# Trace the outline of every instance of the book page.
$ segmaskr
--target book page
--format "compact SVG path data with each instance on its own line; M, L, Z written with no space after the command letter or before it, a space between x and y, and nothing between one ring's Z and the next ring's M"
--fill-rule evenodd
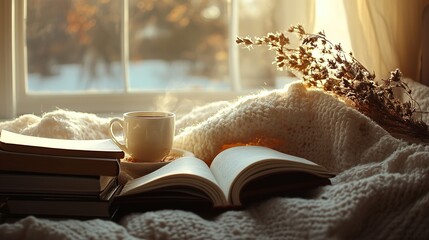
M276 151L265 147L257 146L240 146L227 149L216 156L211 165L210 168L218 183L224 193L227 197L227 199L231 201L231 189L238 176L244 175L245 180L266 175L278 171L284 171L286 165L286 169L295 170L303 170L309 172L313 172L322 175L327 172L324 168L308 160ZM240 186L245 183L240 182Z
M226 199L216 181L208 166L201 160L194 157L183 157L178 159L177 159L155 171L147 175L128 181L124 186L119 196L127 196L152 191L150 190L160 189L166 187L172 187L176 186L179 188L185 186L194 187L207 193L216 205L226 205Z

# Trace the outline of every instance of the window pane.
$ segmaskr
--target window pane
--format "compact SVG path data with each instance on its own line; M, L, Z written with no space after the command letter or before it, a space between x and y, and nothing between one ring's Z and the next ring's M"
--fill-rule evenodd
M228 29L228 4L226 0L202 0L198 1L190 0L173 1L169 0L129 0L129 73L131 90L160 89L230 89L230 85L228 65L228 46L229 42Z
M238 8L239 10L239 35L252 37L257 36L264 36L268 33L273 32L285 32L291 26L299 23L304 25L307 30L312 30L313 0L272 0L268 1L264 0L239 0ZM275 55L274 51L269 51L265 45L261 47L255 47L250 51L243 49L239 49L239 59L241 82L242 88L246 89L265 88L279 88L283 87L285 83L296 80L294 76L285 71L281 72L276 69L276 65L271 63L275 60Z
M122 91L124 87L122 78L123 74L121 60L121 16L122 0L27 0L27 19L26 24L28 75L28 91L33 92L84 91L88 90L115 91Z

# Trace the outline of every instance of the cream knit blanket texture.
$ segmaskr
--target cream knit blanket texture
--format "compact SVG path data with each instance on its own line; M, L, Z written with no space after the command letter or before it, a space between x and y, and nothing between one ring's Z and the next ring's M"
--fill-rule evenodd
M0 225L0 239L237 239L429 239L429 146L422 144L411 144L394 138L371 120L332 96L321 91L306 89L299 81L279 90L265 91L228 102L218 102L197 108L177 120L177 132L174 146L191 151L206 162L210 162L224 144L252 141L255 136L280 139L282 144L277 146L278 150L303 157L322 165L339 174L332 181L332 185L319 188L310 198L288 197L271 198L240 211L227 211L211 217L205 217L189 211L177 210L164 210L130 214L115 222L97 219L84 221L74 220L53 220L31 217ZM90 139L107 137L108 118L102 118L92 114L58 110L39 116L25 115L10 121L0 123L0 128L31 135L76 139ZM411 81L415 97L421 104L423 109L429 109L429 89Z

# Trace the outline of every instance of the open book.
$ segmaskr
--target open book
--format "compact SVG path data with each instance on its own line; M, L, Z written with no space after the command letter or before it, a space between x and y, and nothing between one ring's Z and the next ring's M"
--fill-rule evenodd
M114 200L119 206L131 203L137 203L141 204L153 202L164 202L168 199L173 202L179 202L183 200L191 202L198 199L208 201L215 207L238 207L250 200L275 194L286 194L290 191L300 191L330 184L329 178L335 176L323 167L305 159L279 152L269 148L257 146L240 146L227 149L217 155L209 168L203 161L193 157L182 157L147 175L128 181Z

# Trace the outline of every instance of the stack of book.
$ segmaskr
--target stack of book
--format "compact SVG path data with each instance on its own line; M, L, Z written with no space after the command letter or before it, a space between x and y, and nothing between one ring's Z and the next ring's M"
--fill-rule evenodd
M120 187L117 178L120 171L120 159L124 157L124 152L117 147L110 139L96 140L74 140L56 139L27 136L2 130L0 137L0 207L1 213L15 216L24 215L52 216L65 217L73 216L78 217L99 217L110 218L116 209L112 209L111 204L117 191Z

